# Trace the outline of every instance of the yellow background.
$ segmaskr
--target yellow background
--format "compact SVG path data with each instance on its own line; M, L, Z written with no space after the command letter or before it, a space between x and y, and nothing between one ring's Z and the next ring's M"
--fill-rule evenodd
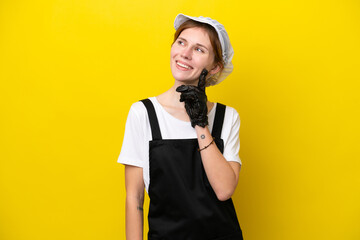
M245 240L329 239L360 240L360 168L359 157L360 3L354 0L251 1L222 0L190 1L64 0L30 1L0 0L0 132L1 136L0 169L0 240L125 239L124 214L125 204L124 167L116 161L120 152L127 113L131 104L140 99L161 94L173 85L169 62L174 18L180 12L195 16L211 16L225 25L234 48L234 72L223 83L207 90L209 99L233 106L240 114L241 157L243 164L237 190L233 198Z

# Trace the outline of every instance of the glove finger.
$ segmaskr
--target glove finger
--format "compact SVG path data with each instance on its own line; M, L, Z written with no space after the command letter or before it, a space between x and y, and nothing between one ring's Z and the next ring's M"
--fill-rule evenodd
M181 98L185 99L186 100L191 100L193 101L198 98L196 93L193 91L185 91L187 92L182 92L181 94Z
M189 93L182 93L180 97L180 99L181 99L186 102L193 103L198 102L198 99L196 95Z
M189 85L182 85L176 88L177 93L178 92L185 92L189 90Z
M180 96L180 102L184 102L186 99L183 94L183 92Z
M204 92L205 92L206 76L208 73L208 71L204 68L201 74L200 75L198 83L198 89Z

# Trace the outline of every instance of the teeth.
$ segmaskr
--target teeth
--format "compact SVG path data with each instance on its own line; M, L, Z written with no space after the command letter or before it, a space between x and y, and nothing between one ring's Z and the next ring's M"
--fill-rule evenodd
M190 69L190 67L179 62L177 62L178 65L185 68Z

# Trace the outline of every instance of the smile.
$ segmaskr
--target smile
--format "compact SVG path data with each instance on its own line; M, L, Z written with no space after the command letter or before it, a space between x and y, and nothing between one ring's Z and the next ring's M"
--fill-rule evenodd
M176 64L184 68L188 69L192 69L193 68L189 66L184 64L177 61Z

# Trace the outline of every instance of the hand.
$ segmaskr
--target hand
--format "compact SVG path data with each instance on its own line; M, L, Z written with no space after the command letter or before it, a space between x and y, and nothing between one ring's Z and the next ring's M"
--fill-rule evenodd
M208 112L207 105L207 97L205 91L205 78L208 73L207 69L203 69L198 82L198 86L188 85L182 85L177 87L176 91L181 93L180 98L180 102L185 102L185 107L186 111L190 118L192 127L195 128L196 125L200 126L204 128L208 124L208 120L207 113Z

